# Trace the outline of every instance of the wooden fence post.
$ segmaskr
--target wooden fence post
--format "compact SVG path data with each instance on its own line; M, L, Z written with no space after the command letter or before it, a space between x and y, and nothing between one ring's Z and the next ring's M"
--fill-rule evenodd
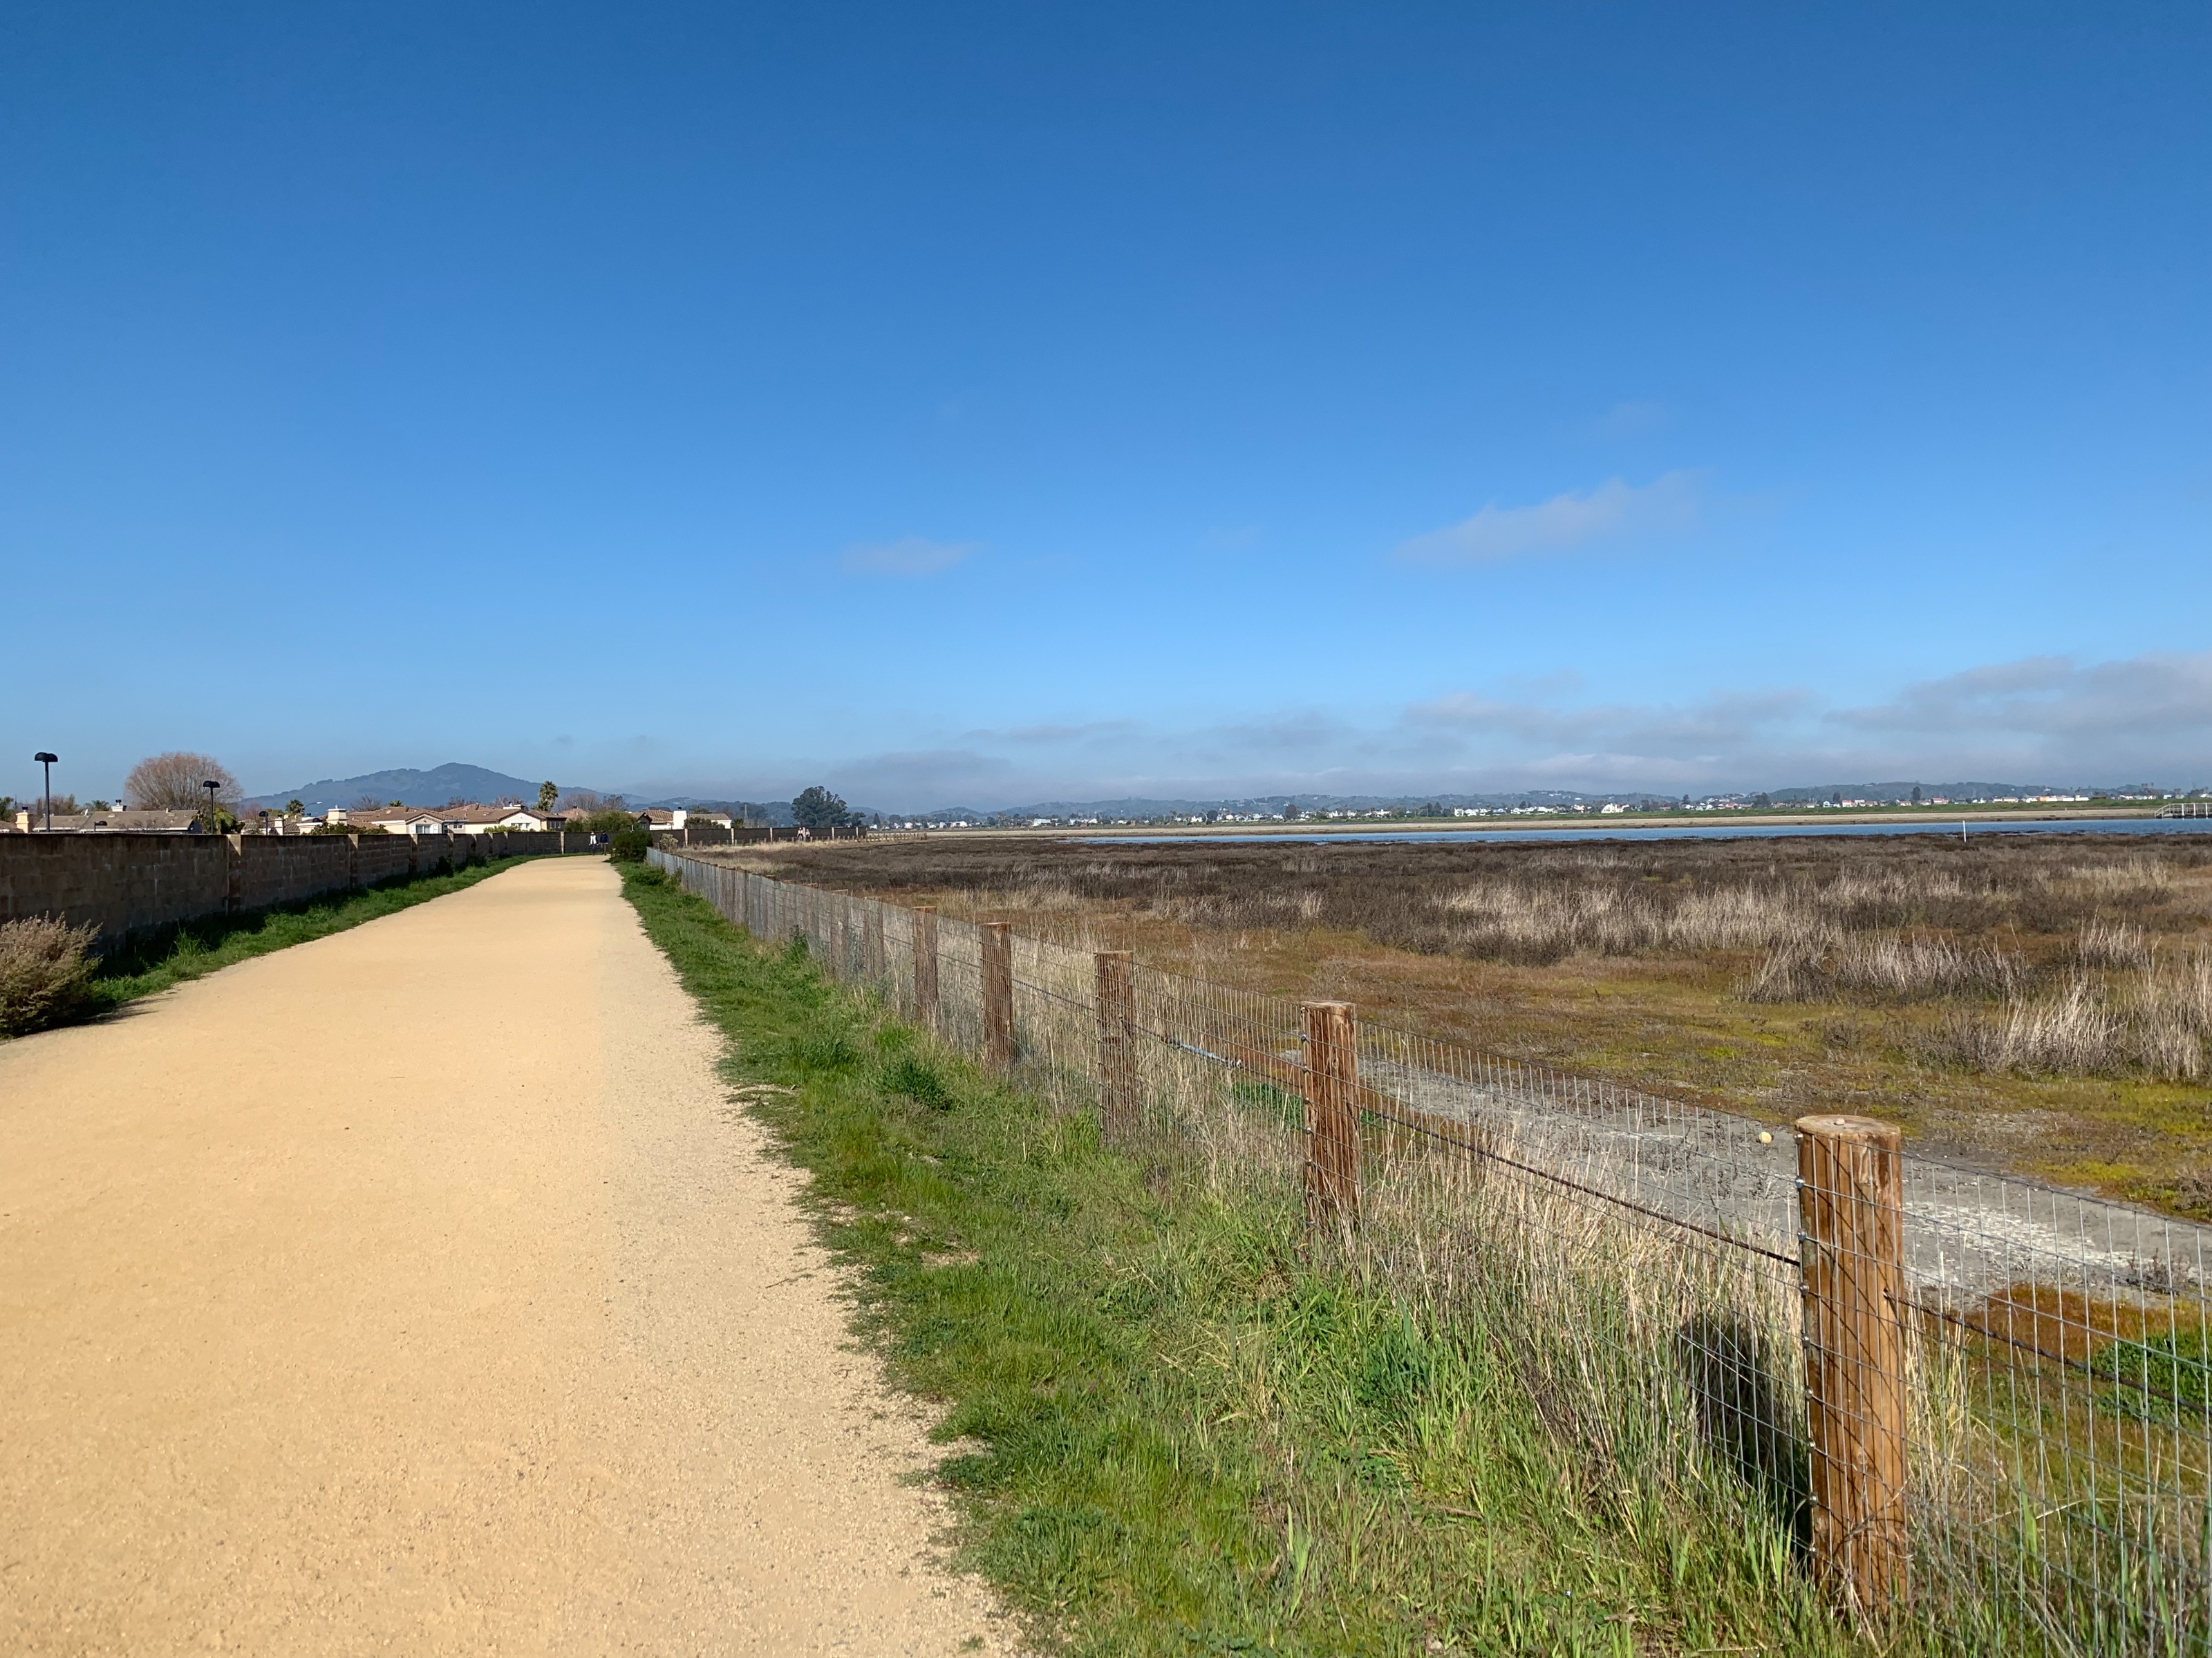
M1138 1105L1132 954L1127 951L1099 951L1095 954L1096 992L1100 1074L1102 1130L1109 1144L1127 1146L1133 1138Z
M1328 1222L1347 1225L1357 1220L1359 1198L1358 1122L1357 1102L1356 1024L1352 1004L1329 1002L1304 1004L1304 1091L1308 1138L1305 1183L1309 1224Z
M877 901L866 900L862 913L862 938L863 974L870 983L881 987L885 978L885 956L882 908Z
M921 906L913 909L914 973L916 1022L927 1029L935 1029L939 1017L939 984L938 913L934 906Z
M1858 1115L1827 1115L1798 1120L1799 1201L1812 1508L1812 1558L1815 1575L1847 1608L1878 1614L1905 1596L1907 1573L1905 1292L1903 1266L1900 1130Z
M1001 1071L1011 1067L1013 1057L1012 994L1010 925L1004 922L981 923L981 991L986 1064Z

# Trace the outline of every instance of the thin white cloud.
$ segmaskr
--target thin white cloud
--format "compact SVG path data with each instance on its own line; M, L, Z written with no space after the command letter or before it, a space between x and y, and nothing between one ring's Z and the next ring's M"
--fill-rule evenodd
M2148 737L2201 750L2212 732L2212 653L2159 654L2081 665L2065 657L2039 656L1988 665L1907 686L1889 701L1832 715L1836 723L1861 731L1943 736L2007 733L2036 739L2122 744Z
M1004 728L978 728L961 733L966 740L1028 744L1059 744L1097 742L1134 735L1139 728L1133 721L1120 720L1068 725L1043 724Z
M1532 506L1503 507L1492 502L1460 523L1414 537L1395 550L1400 562L1437 565L1468 565L1493 562L1523 556L1562 553L1592 544L1680 531L1696 521L1701 498L1700 479L1695 472L1678 471L1665 473L1644 486L1635 486L1617 477L1583 493L1565 492Z
M920 577L937 574L963 562L979 550L981 544L936 542L915 536L885 543L854 544L845 549L840 558L843 568L853 573L905 577Z
M1593 429L1599 438L1612 440L1626 440L1653 435L1666 429L1674 422L1675 410L1659 402L1631 400L1619 403L1595 423Z
M1285 706L1174 721L1121 720L975 731L939 748L775 764L773 782L631 789L637 799L675 793L787 799L803 783L825 780L849 799L887 810L957 805L988 809L1042 801L1105 800L1127 796L1200 799L1263 794L1502 793L1536 787L1670 793L1892 781L2198 786L2212 782L2212 653L2143 655L2094 663L2043 656L1986 665L1903 685L1890 695L1839 703L1787 685L1729 689L1671 701L1583 701L1572 678L1449 693L1393 710Z

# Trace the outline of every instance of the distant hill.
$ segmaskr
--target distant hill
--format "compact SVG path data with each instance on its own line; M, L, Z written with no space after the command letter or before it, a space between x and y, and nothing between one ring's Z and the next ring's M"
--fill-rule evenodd
M267 794L245 802L248 808L279 807L297 798L311 812L319 813L366 799L382 805L395 799L408 806L438 807L457 799L489 804L507 797L533 803L539 783L471 765L451 762L428 770L397 768L341 779L326 779L291 790Z

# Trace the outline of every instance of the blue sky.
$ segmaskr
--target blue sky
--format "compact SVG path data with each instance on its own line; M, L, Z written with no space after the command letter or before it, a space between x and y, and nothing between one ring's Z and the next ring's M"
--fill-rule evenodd
M35 747L64 754L56 786L106 794L141 754L177 746L215 752L253 789L455 759L597 786L779 796L819 778L882 807L1137 793L1764 786L1868 777L2208 780L2212 762L2212 15L2201 8L1268 5L15 7L0 14L0 552L15 663L0 711L0 792L29 793Z

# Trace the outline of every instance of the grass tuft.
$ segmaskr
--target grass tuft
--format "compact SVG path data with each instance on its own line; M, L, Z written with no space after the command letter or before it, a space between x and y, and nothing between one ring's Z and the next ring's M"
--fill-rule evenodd
M951 1109L954 1097L951 1088L939 1071L927 1060L910 1054L902 1054L884 1067L879 1084L887 1094L902 1096L933 1111Z

